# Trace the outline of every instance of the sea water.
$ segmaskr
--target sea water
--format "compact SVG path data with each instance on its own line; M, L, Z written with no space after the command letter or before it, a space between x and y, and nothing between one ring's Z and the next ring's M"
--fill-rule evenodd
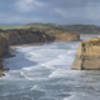
M100 71L84 71L72 70L72 63L73 63L79 42L68 42L70 43L64 42L55 43L57 42L54 43L41 45L36 46L18 47L17 47L16 51L12 52L17 56L10 58L8 58L4 59L4 65L5 67L11 69L5 73L6 76L0 78L0 100L100 100Z

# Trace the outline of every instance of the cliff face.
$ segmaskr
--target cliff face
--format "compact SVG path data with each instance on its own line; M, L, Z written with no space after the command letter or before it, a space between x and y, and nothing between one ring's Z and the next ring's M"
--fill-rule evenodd
M18 29L14 30L8 30L0 33L8 40L9 45L15 45L27 43L41 43L46 42L53 41L54 38L49 36L44 32L42 32L30 29Z
M51 32L50 29L48 33L48 31L41 31L30 28L31 29L15 29L11 30L1 31L0 34L2 34L2 36L4 36L8 41L9 45L16 45L28 43L42 43L46 42L47 44L47 42L60 41L75 41L80 40L80 35L78 33L72 32L71 33L67 32L55 31L52 30Z
M0 57L4 57L8 55L9 53L9 48L7 39L4 37L0 36Z
M3 57L7 56L9 54L9 50L8 43L6 39L5 37L4 39L4 37L0 35L0 76L1 76L5 75L3 73Z
M74 32L73 33L71 32L72 33L66 32L62 33L64 32L60 33L55 33L50 36L56 37L55 38L55 40L58 41L64 41L62 42L71 41L79 41L80 39L80 35Z
M84 41L79 45L78 50L76 54L76 58L73 64L72 68L75 69L89 70L93 70L100 69L100 38L92 38L92 39L85 41Z

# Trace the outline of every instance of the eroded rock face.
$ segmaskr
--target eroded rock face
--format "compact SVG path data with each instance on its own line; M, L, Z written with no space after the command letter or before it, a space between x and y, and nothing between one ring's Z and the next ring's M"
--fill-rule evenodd
M4 37L0 35L0 77L3 76L4 76L3 71L3 57L10 55L9 54L9 48L8 43L6 39L5 37L4 39Z
M49 36L44 32L37 31L32 29L15 29L13 30L7 30L1 33L8 41L9 45L17 45L27 43L41 43L46 42L53 41L54 38Z
M80 35L78 33L74 32L73 33L71 32L72 33L66 32L62 33L64 32L60 33L56 33L51 35L54 36L56 41L66 42L67 41L79 41L80 39Z
M41 31L30 28L31 29L17 29L2 31L4 30L0 31L0 35L1 33L3 37L4 36L8 41L8 44L11 45L17 45L31 43L42 43L46 42L45 43L49 42L58 41L63 41L61 42L65 41L63 42L70 41L76 41L80 40L80 36L79 34L75 32L70 32L72 33L68 32L54 31L56 32L52 31L54 32L50 31L49 33L46 31Z
M3 57L8 56L9 52L9 48L7 39L5 37L1 36L0 37L0 57Z
M75 69L80 70L78 69L83 70L93 70L100 69L100 38L92 38L92 39L85 41L81 42L79 46L77 51L75 60L73 64L72 69Z

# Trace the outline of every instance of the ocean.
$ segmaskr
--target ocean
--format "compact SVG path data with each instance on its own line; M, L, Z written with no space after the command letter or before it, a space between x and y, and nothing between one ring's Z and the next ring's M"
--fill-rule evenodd
M34 46L18 47L17 46L16 51L12 52L16 55L15 57L7 58L4 59L4 65L5 67L10 69L9 71L5 71L5 76L1 78L0 79L0 100L100 100L100 71L88 71L72 70L72 64L75 58L75 53L76 53L79 42L55 42L53 43L47 44ZM82 37L82 39L87 39L87 37Z

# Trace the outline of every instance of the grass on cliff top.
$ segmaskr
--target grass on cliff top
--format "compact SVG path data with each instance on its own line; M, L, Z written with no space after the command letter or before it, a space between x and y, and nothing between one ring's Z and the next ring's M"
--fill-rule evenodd
M43 29L51 29L64 30L61 25L51 24L44 24L34 23L32 24L21 25L17 25L11 26L12 25L6 26L7 25L0 26L0 29L5 29L3 30L10 29L17 29L26 28L30 28Z
M87 45L99 45L100 47L100 38L96 37L97 38L92 38L88 40L83 41L83 43L85 43Z
M60 33L65 31L66 32L61 26L54 25L44 24L29 24L27 25L22 25L16 26L18 25L14 26L0 26L0 29L3 30L16 29L28 29L33 28L31 29L42 31L47 32L48 35L49 33L48 31L53 31L51 32L50 33Z
M0 26L0 29L6 30L9 29L25 29L32 28L37 29L41 31L42 30L46 31L50 29L51 30L55 30L67 32L76 32L82 34L80 33L85 34L100 34L100 26L90 25L64 25L50 24L35 23L31 23L33 24L22 25L18 25L10 26L12 25L6 26L7 25Z
M0 26L0 29L6 30L11 29L23 29L30 28L30 26Z

